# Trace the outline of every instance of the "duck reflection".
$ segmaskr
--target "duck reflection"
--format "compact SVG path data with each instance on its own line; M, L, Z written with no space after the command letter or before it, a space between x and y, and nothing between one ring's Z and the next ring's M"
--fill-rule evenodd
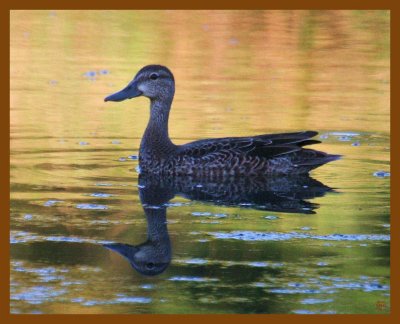
M308 175L302 175L286 177L256 177L213 179L198 179L190 177L161 177L146 175L139 175L139 195L146 217L148 226L147 231L147 240L140 245L132 245L119 243L103 245L107 248L117 252L129 260L132 267L143 275L152 276L160 274L166 270L171 261L171 245L167 225L167 203L177 195L192 200L210 203L223 206L232 206L277 212L313 214L318 205L307 200L323 196L333 189L312 178Z

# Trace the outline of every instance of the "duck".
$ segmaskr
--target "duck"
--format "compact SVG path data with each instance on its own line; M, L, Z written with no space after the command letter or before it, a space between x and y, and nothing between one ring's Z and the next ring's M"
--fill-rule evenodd
M168 126L169 115L175 92L175 81L173 73L164 65L147 65L139 70L131 82L123 89L106 97L104 101L118 102L142 96L147 97L150 101L150 117L139 148L139 165L140 173L149 174L182 176L186 175L202 177L271 175L284 174L307 174L312 170L329 162L338 160L341 156L303 147L321 142L313 138L319 133L315 131L304 131L287 133L267 134L243 137L230 137L207 139L202 139L181 145L175 145L169 137Z

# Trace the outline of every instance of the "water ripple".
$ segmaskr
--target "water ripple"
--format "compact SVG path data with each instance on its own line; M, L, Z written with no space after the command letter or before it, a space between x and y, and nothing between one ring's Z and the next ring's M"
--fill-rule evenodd
M248 241L282 241L296 239L311 239L315 240L338 241L390 241L390 235L380 234L339 234L319 235L315 235L307 233L292 232L288 233L272 232L265 232L243 231L234 231L232 232L209 232L208 234L218 239L232 239Z

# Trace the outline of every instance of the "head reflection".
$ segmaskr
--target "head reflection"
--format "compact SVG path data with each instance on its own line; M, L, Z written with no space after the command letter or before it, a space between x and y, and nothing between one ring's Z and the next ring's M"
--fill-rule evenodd
M140 245L132 245L119 243L113 244L104 244L105 247L118 253L128 259L132 267L143 275L152 276L160 274L166 270L171 261L171 245L168 232L166 215L168 202L177 195L192 200L211 203L216 205L256 209L268 211L292 213L313 214L318 205L307 200L323 196L332 189L307 175L296 176L231 178L215 179L198 179L190 177L164 177L149 175L139 175L139 196L147 219L147 240Z

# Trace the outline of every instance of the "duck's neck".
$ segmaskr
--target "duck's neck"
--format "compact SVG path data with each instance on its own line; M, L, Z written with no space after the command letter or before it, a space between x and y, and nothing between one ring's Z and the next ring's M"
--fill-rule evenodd
M140 147L140 154L143 155L149 154L158 156L161 158L170 153L176 146L170 140L168 132L168 124L169 114L173 98L173 94L170 95L162 98L151 99L150 112L150 119L142 139Z

